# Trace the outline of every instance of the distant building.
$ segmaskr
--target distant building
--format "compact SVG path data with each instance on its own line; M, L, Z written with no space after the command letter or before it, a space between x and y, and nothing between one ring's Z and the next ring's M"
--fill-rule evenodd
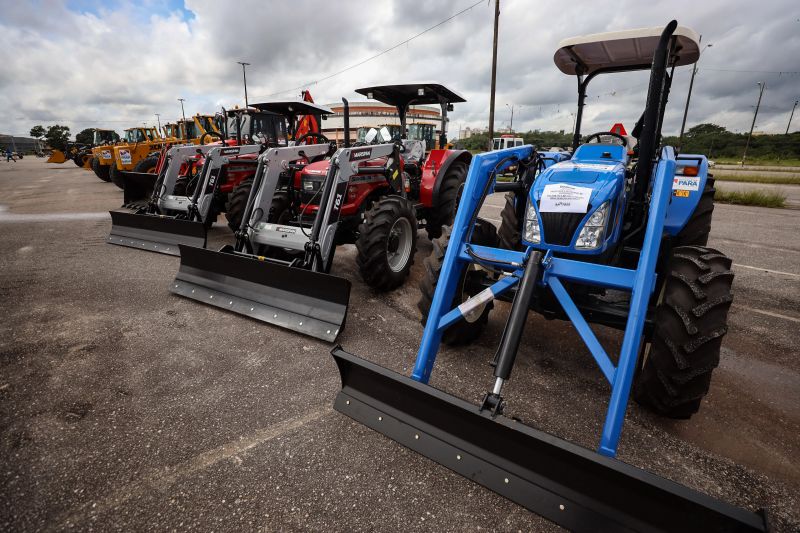
M6 134L0 134L0 147L4 153L8 146L14 151L24 153L34 152L38 150L42 150L45 146L44 142L30 137L14 136Z
M400 121L395 107L372 101L365 102L349 102L351 140L356 140L356 133L359 128L379 127L383 125L399 125ZM339 142L344 140L343 103L339 102L324 105L334 111L334 115L329 115L321 123L322 133L331 140ZM406 118L407 125L418 123L433 125L436 129L436 134L440 135L441 123L441 112L438 108L431 106L411 106Z

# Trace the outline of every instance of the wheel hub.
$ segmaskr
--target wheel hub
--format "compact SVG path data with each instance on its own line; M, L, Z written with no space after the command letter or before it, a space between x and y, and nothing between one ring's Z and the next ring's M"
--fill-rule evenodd
M393 224L389 232L386 249L387 259L390 269L395 272L399 272L404 269L410 257L413 239L411 225L408 219L404 218L398 218Z

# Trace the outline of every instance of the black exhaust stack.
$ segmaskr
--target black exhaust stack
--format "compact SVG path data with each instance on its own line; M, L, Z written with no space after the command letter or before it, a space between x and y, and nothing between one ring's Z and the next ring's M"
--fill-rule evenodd
M342 99L344 105L343 112L344 136L344 147L346 148L350 147L350 128L349 103L347 99L343 98Z

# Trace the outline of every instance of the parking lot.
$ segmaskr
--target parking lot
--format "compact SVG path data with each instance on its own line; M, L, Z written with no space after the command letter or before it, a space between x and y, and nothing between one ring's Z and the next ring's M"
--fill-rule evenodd
M121 190L70 163L56 166L28 158L0 165L0 476L5 497L0 500L1 531L119 530L440 531L557 531L553 524L334 411L331 405L341 382L327 344L170 294L167 289L180 259L107 244L111 210L121 203ZM630 403L618 459L750 510L767 507L779 532L800 530L800 276L800 210L717 205L710 244L734 258L734 299L720 364L700 413L688 421L663 420ZM536 427L594 450L597 446L609 388L572 326L531 315L507 395L509 413ZM360 284L352 245L337 253L332 272L354 282L347 327L338 340L348 351L408 375L422 330L416 305L423 260L432 248L422 231L411 281L395 292L377 295ZM442 350L430 384L477 403L492 382L490 361L504 326L508 305L499 303L485 336L472 347ZM232 236L221 216L210 235L210 249L229 242ZM598 336L611 353L618 347L619 333L597 327ZM483 214L497 224L502 198L492 197Z

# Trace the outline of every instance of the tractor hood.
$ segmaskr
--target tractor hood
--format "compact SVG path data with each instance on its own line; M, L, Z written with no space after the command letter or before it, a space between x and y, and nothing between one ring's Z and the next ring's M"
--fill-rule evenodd
M626 170L626 162L622 153L619 158L596 158L592 152L588 158L581 158L580 149L571 160L557 163L549 167L541 173L530 190L529 206L534 206L540 233L538 243L532 233L525 237L531 237L529 244L537 248L569 253L588 254L599 254L605 251L617 238L614 222L621 213L624 202ZM531 214L528 207L526 218ZM603 210L593 218L599 209Z

